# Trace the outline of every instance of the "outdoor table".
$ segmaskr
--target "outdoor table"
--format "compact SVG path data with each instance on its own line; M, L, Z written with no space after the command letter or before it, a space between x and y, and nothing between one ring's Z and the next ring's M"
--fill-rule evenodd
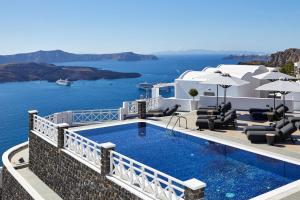
M274 145L275 138L275 134L271 133L267 133L266 136L267 144L270 145Z

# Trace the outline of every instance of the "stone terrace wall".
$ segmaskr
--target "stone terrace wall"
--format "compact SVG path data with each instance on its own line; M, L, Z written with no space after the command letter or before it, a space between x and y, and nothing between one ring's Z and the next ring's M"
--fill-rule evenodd
M5 167L3 167L2 176L2 183L4 187L2 189L2 197L0 192L0 199L5 200L33 200L33 199L26 191L15 179L9 172Z
M30 131L29 138L29 168L42 180L62 198L65 200L74 200L78 199L83 200L128 200L139 200L141 199L106 178L107 177L102 175L85 165L59 149L52 145Z

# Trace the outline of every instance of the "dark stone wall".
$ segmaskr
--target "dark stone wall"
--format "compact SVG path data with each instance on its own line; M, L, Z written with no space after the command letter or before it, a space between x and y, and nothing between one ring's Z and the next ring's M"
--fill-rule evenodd
M0 199L5 200L33 200L33 199L26 191L14 178L5 167L6 166L3 166L2 177L2 197L0 194Z
M100 199L103 200L139 200L141 199L106 178L106 176L100 174L67 154L44 140L33 133L29 133L29 168L62 198L65 200L87 200L85 199L94 200Z

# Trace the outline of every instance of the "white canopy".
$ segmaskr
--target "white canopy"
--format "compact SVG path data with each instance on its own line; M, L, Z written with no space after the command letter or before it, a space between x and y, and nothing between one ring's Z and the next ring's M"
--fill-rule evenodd
M256 88L256 90L269 91L285 93L294 92L300 92L300 84L296 82L289 81L285 79L286 80L281 80L281 79L279 80L265 84Z
M292 79L297 79L294 77L277 71L268 71L270 72L266 72L258 75L252 76L255 78L262 80L272 80L287 79L291 80Z
M211 84L223 86L240 86L250 83L248 82L243 80L235 77L233 77L228 74L223 74L216 77L208 78L207 80L202 83L209 84Z

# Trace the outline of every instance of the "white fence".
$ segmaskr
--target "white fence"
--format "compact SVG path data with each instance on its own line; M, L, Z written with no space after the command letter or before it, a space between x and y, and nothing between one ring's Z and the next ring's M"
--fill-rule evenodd
M101 145L84 137L73 132L65 129L64 134L64 149L65 149L85 160L89 163L99 168L100 170L101 164Z
M62 123L67 123L72 126L73 125L80 125L97 123L107 121L119 120L121 119L120 115L121 117L120 109L98 109L94 110L83 110L67 111L55 113L44 117L45 118L50 121L57 124Z
M163 99L162 97L159 97L155 98L145 99L146 101L146 111L148 112L150 110L155 110L160 109L162 99ZM128 101L123 103L123 107L126 111L127 113L125 114L137 114L138 112L138 102L136 101Z
M90 123L101 122L106 121L119 120L119 109L102 109L98 110L86 110L72 111L72 124L81 124Z
M155 198L163 200L179 200L184 199L184 182L181 181L161 172L154 169L136 161L114 151L111 151L110 154L110 174L115 177L135 186L139 189Z
M58 125L44 118L37 115L34 115L33 122L33 130L40 135L56 145L57 145L58 131L57 126Z
M128 106L128 114L137 114L138 112L138 105L137 101L129 101L127 106Z

